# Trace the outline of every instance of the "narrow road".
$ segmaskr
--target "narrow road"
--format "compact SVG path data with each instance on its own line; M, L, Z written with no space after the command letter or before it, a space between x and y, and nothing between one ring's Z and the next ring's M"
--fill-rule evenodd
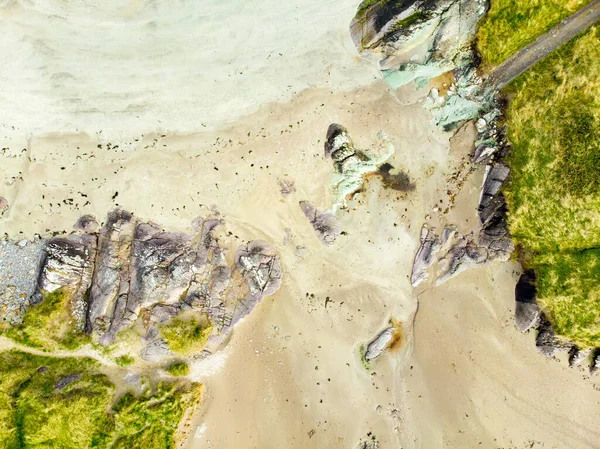
M600 0L594 0L583 8L575 13L541 36L535 41L526 47L518 51L501 64L492 70L487 76L486 83L499 89L505 86L511 81L524 72L545 56L596 23L600 18Z

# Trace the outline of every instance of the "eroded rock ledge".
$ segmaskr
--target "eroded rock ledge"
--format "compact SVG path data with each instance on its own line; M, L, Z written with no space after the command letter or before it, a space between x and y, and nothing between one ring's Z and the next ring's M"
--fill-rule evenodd
M261 299L276 292L282 283L282 268L278 256L267 242L257 240L242 245L237 249L232 265L226 258L227 250L218 239L217 231L224 221L218 218L198 219L194 222L197 233L191 235L163 231L157 224L139 221L127 211L117 209L109 213L104 225L97 233L94 217L82 217L75 226L76 233L63 237L51 238L44 241L34 293L31 297L31 304L39 303L48 294L60 290L67 293L69 310L74 331L86 333L105 346L113 342L118 333L131 327L140 319L147 332L146 339L151 353L153 347L162 347L168 353L165 342L160 339L155 327L189 311L203 315L213 328L209 340L216 347L237 322L249 314Z

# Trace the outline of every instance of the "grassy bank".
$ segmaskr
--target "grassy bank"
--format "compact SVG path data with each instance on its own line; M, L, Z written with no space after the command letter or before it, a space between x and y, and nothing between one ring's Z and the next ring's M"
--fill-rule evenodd
M532 42L538 37L591 1L592 0L491 0L490 10L481 25L477 35L484 68L498 65L514 53Z
M584 346L600 346L600 66L600 27L595 27L554 52L508 86L505 93L510 100L506 118L509 137L513 149L507 160L512 169L510 180L505 189L509 210L509 227L526 268L535 268L538 273L538 289L539 299L553 323L557 333Z
M175 448L178 425L186 410L198 403L202 386L186 382L166 383L160 384L140 395L128 393L117 399L114 394L115 388L106 375L100 372L98 363L93 360L82 358L62 358L42 357L16 351L0 353L0 449L43 448L59 448L66 449L143 447L149 449Z

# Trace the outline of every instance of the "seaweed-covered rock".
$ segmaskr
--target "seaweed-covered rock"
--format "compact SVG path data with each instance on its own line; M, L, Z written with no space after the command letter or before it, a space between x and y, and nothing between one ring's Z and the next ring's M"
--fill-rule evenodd
M525 332L537 324L540 316L540 310L537 304L536 297L536 276L534 270L528 270L522 274L515 288L515 321L518 328L521 332Z
M332 212L347 206L347 198L359 191L364 183L364 176L378 171L379 165L386 161L394 153L394 148L382 131L378 134L376 147L367 152L357 149L354 145L346 128L337 124L331 124L328 129L324 146L326 157L332 158L335 171L331 184L333 191L333 201Z

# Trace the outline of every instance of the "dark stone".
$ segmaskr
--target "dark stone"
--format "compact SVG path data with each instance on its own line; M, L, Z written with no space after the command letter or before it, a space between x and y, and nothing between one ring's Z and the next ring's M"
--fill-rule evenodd
M81 374L70 374L58 380L54 387L55 389L60 390L64 389L67 385L76 381L80 379L81 378Z
M534 270L528 270L522 274L515 288L515 321L517 326L521 332L525 332L538 323L540 312L536 299L536 276Z

